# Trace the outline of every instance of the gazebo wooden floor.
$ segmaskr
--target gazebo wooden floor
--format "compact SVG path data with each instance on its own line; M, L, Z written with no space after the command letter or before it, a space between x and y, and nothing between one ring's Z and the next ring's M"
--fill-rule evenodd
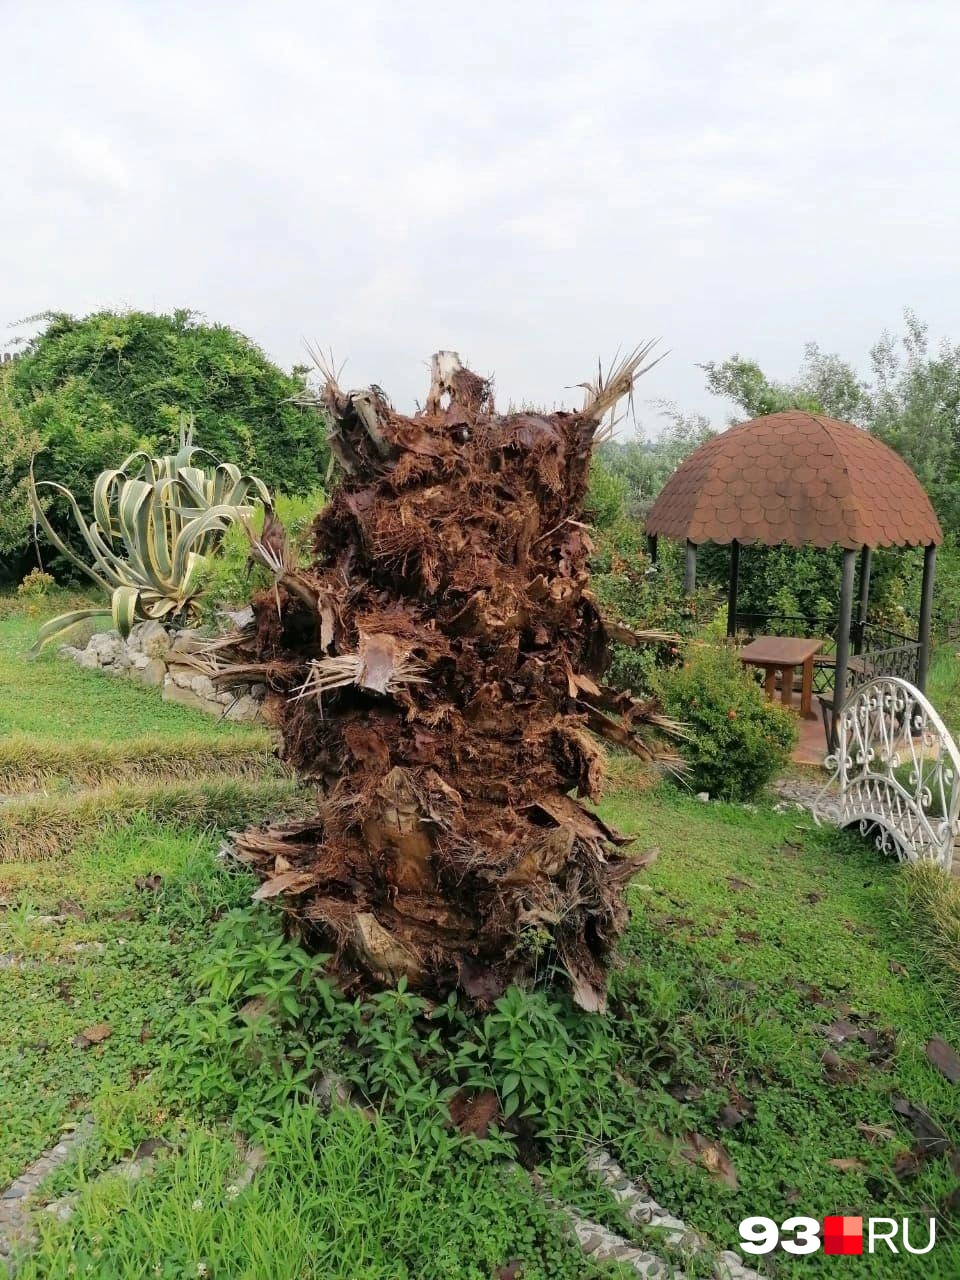
M812 709L815 719L806 719L796 716L799 732L798 742L791 754L791 759L793 763L809 766L822 766L827 753L826 741L820 704L817 696L813 694Z

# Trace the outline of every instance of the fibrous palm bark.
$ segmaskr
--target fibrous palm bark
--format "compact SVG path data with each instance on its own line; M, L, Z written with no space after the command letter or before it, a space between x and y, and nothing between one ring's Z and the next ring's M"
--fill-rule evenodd
M607 959L625 918L623 886L644 861L627 855L626 841L574 797L599 795L604 760L597 733L649 759L657 752L644 733L669 728L652 707L601 685L609 638L587 584L590 541L582 516L592 450L602 421L640 373L644 349L588 389L583 412L497 414L489 382L463 367L453 353L437 353L426 409L411 418L397 414L378 387L345 394L329 374L320 397L333 424L330 441L343 477L314 526L315 563L307 570L288 565L281 530L270 516L251 554L272 568L277 582L254 601L253 623L216 644L210 658L216 681L266 680L287 759L319 792L316 818L243 834L235 848L263 879L258 897L279 897L308 945L330 952L343 980L373 985L406 977L417 989L439 996L458 986L479 1003L496 997L509 982L552 964L569 977L575 999L589 1010L603 1007Z

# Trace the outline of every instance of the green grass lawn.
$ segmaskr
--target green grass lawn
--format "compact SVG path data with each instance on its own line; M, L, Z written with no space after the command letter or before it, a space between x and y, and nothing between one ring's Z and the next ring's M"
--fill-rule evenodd
M737 1221L753 1213L783 1220L790 1210L818 1218L833 1214L879 1215L936 1212L960 1184L957 1154L911 1161L913 1137L892 1106L897 1096L924 1107L960 1152L959 1090L929 1064L924 1045L937 1034L960 1049L960 1025L908 925L903 870L854 836L817 830L803 816L680 800L667 790L639 798L621 790L602 805L605 817L663 850L657 864L631 887L632 922L623 943L625 967L615 980L622 1042L630 1075L641 1087L636 1129L618 1134L611 1143L630 1172L644 1176L666 1202L726 1245L735 1245ZM721 1142L737 1174L734 1191L679 1155L690 1131ZM948 1218L942 1219L939 1249L924 1261L927 1276L960 1275L960 1241ZM836 1044L819 1030L843 1018L866 1036ZM802 1260L807 1272L831 1261L818 1255ZM727 1106L744 1117L726 1129ZM874 1258L872 1274L886 1274Z
M37 618L13 616L0 620L0 737L14 733L53 743L92 739L104 743L117 743L147 734L173 741L186 733L212 742L251 733L250 727L201 715L179 705L161 702L160 689L145 688L130 681L88 672L56 657L57 643L50 643L35 660L26 656L49 609Z
M940 645L934 652L929 668L926 693L929 699L953 735L960 739L960 656L960 641L953 643Z
M126 794L127 820L103 823L111 788L99 787L94 811L71 816L52 848L0 864L0 1188L88 1111L97 1119L93 1142L49 1181L42 1198L78 1192L77 1210L65 1224L42 1216L39 1243L21 1266L24 1277L356 1277L365 1280L487 1280L518 1258L517 1280L555 1280L596 1275L511 1160L536 1166L557 1195L652 1247L585 1170L585 1155L599 1141L669 1209L723 1248L734 1248L743 1216L938 1216L938 1247L923 1259L869 1257L839 1266L877 1277L915 1274L950 1280L960 1275L960 1242L946 1203L960 1184L960 1092L927 1061L925 1045L936 1034L960 1050L960 1009L911 914L910 876L855 838L817 829L802 814L692 801L666 784L651 789L620 764L602 814L661 856L630 888L631 913L606 1017L586 1018L561 997L513 992L485 1016L429 1006L402 991L363 1001L343 998L280 928L270 908L248 906L251 882L214 859L221 830L284 802L275 776L206 781L249 788L205 809L169 782ZM48 658L21 666L34 624L9 618L0 625L0 710L7 727L35 744L56 736L42 708L70 701L75 736L115 744L191 735L235 734L138 689ZM449 1101L462 1084L493 1090L505 1114L484 1140L461 1137L449 1124ZM146 1139L159 1140L152 1169L136 1181L101 1175ZM897 1099L924 1110L947 1150L915 1156L915 1137ZM775 1255L761 1264L770 1275L833 1274L832 1258ZM317 1097L332 1070L366 1107L329 1107ZM241 1184L244 1151L262 1147L262 1166L248 1186ZM704 1259L672 1257L690 1277L711 1274ZM110 1031L98 1044L77 1037L99 1023ZM33 800L7 801L26 824Z

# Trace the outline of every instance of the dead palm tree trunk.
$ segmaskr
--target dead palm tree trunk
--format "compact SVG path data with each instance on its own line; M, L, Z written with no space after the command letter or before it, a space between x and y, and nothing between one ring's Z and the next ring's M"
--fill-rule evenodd
M649 346L586 390L585 409L572 413L495 413L491 383L463 367L453 352L435 354L426 409L412 418L398 415L378 387L345 394L329 372L320 397L332 423L330 439L343 479L314 526L315 563L308 569L290 567L277 523L271 519L251 553L273 569L277 584L255 599L253 624L217 645L210 659L218 683L256 677L269 683L286 757L320 791L317 818L244 834L236 853L264 879L257 897L279 897L309 946L330 951L344 982L385 983L404 976L418 989L439 996L458 986L481 1003L551 962L568 975L576 1001L592 1010L603 1006L607 957L624 922L623 887L643 862L624 853L626 841L570 795L597 797L604 771L598 733L649 759L657 749L642 736L644 725L668 729L652 707L614 694L599 683L607 658L607 635L588 587L589 536L582 518L591 455L604 417L631 390Z

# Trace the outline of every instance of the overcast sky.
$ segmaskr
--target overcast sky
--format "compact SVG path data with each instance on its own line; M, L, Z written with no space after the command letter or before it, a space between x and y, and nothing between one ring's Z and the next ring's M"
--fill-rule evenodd
M345 383L379 382L404 409L426 388L424 361L438 346L456 348L478 371L495 373L500 401L573 402L579 394L564 390L621 347L658 334L671 352L637 390L722 419L726 409L706 394L697 361L749 353L775 376L790 376L811 338L865 367L867 347L911 305L940 333L960 339L955 307L960 294L960 7L955 0L817 0L739 4L717 0L435 3L166 0L34 4L0 0L0 193L0 322L51 308L80 314L100 307L193 308L247 332L284 366L302 360L305 336L348 360ZM655 412L640 405L643 424L655 430Z

